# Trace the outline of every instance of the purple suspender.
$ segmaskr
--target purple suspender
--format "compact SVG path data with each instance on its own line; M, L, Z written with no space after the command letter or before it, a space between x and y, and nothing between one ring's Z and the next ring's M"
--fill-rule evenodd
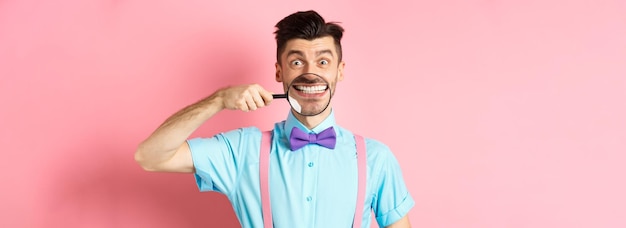
M271 131L266 131L262 133L260 157L260 180L261 196L263 219L265 228L273 227L269 190L269 179L268 175L269 171L269 164L270 160L269 157L272 135ZM352 228L360 228L362 222L363 210L365 202L366 176L366 153L365 142L363 137L355 134L355 138L357 147L358 179L357 203Z

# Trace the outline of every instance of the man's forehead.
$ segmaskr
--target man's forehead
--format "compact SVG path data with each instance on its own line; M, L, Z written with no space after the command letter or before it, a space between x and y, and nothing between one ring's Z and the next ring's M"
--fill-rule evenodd
M318 38L311 40L302 39L298 38L289 40L286 44L285 48L285 52L282 54L289 54L293 53L302 54L322 54L326 53L330 54L334 56L336 51L335 43L333 38L329 36Z

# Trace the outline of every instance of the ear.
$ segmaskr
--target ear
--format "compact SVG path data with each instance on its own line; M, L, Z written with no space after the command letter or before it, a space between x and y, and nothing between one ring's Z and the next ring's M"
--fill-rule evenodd
M345 66L345 62L343 61L341 61L338 66L338 76L337 81L342 81L344 77L343 71Z
M275 63L276 73L275 78L276 76L275 80L278 82L282 82L283 81L281 67L279 63Z

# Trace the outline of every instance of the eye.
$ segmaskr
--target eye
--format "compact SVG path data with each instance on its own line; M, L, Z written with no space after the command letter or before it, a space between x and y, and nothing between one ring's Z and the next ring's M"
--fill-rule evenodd
M327 60L321 60L320 59L319 64L324 65L328 65L329 63L329 61Z
M293 60L291 63L292 65L299 66L303 64L304 63L300 60Z

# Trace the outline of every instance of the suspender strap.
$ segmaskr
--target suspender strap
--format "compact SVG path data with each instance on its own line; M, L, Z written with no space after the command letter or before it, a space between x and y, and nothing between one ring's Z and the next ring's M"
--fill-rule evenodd
M272 135L272 131L263 131L262 135L259 166L260 170L260 182L261 198L263 218L264 227L269 228L273 227L270 199L269 184L269 166L270 158L269 158ZM355 213L352 228L360 228L362 223L365 200L366 184L367 182L366 177L367 173L366 164L367 158L365 142L363 137L355 134L355 138L357 147L358 183L357 197Z
M366 166L367 158L365 142L362 136L355 134L356 145L357 149L358 176L358 181L357 202L354 221L353 222L353 228L361 228L361 226L363 215L364 203L365 205L366 185L367 181L366 179L367 171Z
M261 142L259 166L260 170L260 185L261 195L262 211L264 226L266 228L272 228L273 226L271 208L270 204L269 185L269 179L268 175L269 171L269 166L270 158L269 158L272 135L272 131L263 131L262 134L262 138Z

